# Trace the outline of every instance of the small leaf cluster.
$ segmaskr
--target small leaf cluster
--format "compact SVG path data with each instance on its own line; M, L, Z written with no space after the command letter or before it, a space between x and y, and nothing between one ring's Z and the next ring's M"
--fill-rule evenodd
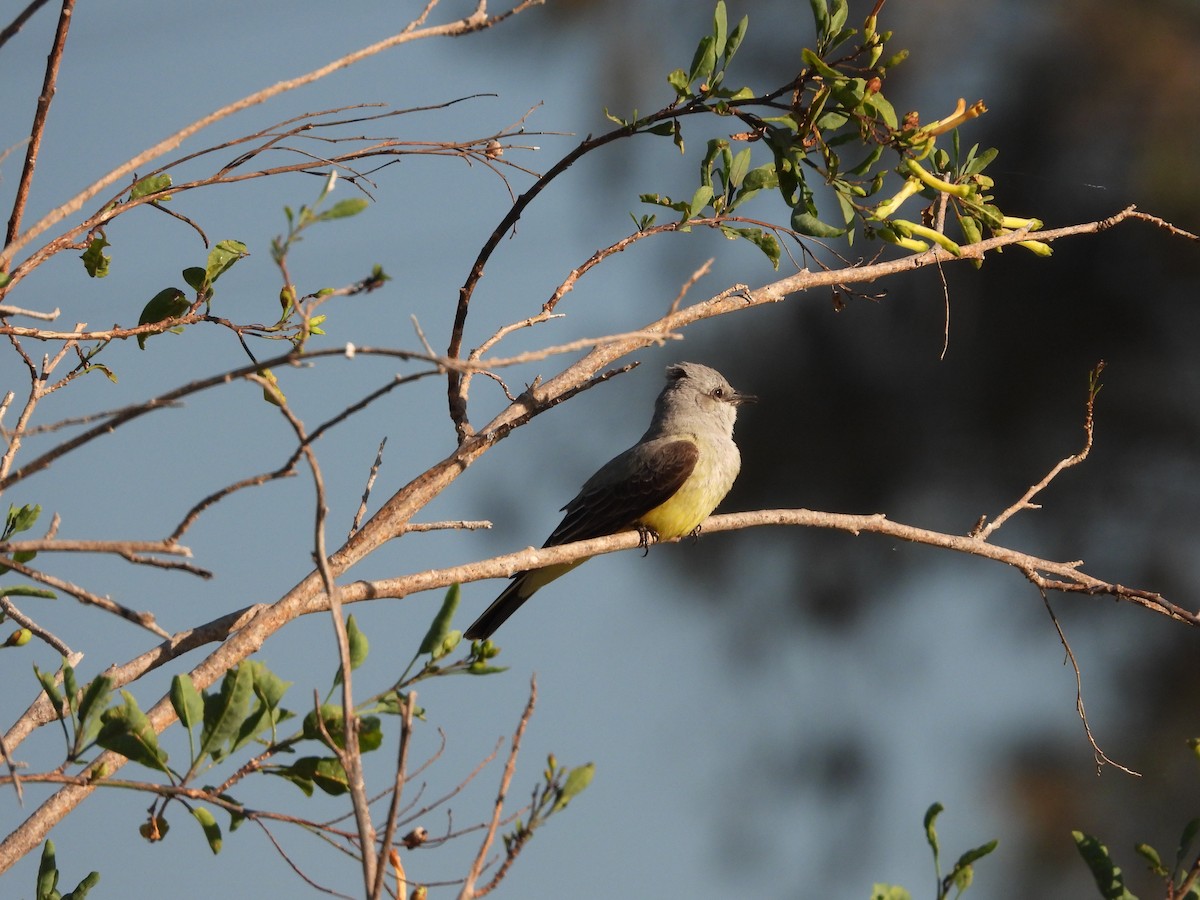
M668 122L652 118L623 125L645 125L643 132L670 136L683 151L681 117L703 111L739 119L747 129L710 142L700 168L700 184L688 201L653 193L641 194L641 201L681 213L678 229L685 232L693 221L720 228L729 239L746 239L758 246L777 269L780 256L778 240L760 228L737 227L726 222L741 205L766 188L776 191L790 211L789 227L794 235L825 240L843 238L852 245L857 233L884 240L912 252L923 252L935 244L958 255L961 244L945 235L945 204L950 205L964 242L974 243L986 237L1041 227L1039 220L1005 215L988 192L995 183L982 173L997 151L959 153L958 126L987 111L981 102L969 106L962 101L950 116L922 125L919 113L898 114L882 90L888 73L908 56L906 51L883 57L893 33L880 30L874 13L858 28L847 26L847 0L810 0L816 31L815 47L801 50L803 67L791 82L761 95L747 87L732 91L722 88L733 54L746 37L747 19L727 34L725 4L717 3L712 32L701 40L688 70L676 69L667 78L676 95ZM896 214L901 204L916 194L929 202L919 219L900 219ZM771 161L754 166L750 147L758 142L770 150ZM818 192L836 201L837 218L818 208ZM954 156L936 147L938 136L954 133ZM891 172L903 179L900 188L889 197L882 194ZM1039 255L1048 255L1049 245L1031 240L1019 243ZM634 217L640 230L653 226L654 216Z
M1200 856L1196 849L1196 840L1200 832L1200 818L1193 818L1183 828L1172 865L1168 868L1159 852L1146 842L1135 845L1134 850L1145 862L1152 873L1163 881L1165 888L1165 897L1171 900L1200 900ZM1126 886L1122 869L1115 864L1106 846L1098 838L1080 831L1073 831L1072 835L1077 849L1091 873L1101 896L1109 900L1139 900Z
M591 762L568 769L559 765L555 756L551 754L547 759L547 764L542 774L542 780L535 786L525 818L517 818L511 831L502 836L509 858L515 856L538 828L554 815L567 807L571 801L589 786L594 775L595 765Z
M10 504L0 536L0 544L9 541L16 535L32 528L41 513L40 505L25 504L20 507ZM28 596L46 599L55 599L55 591L31 585L0 585L0 596ZM5 640L0 647L19 647L27 645L33 636L29 629L21 627L12 632ZM25 550L12 553L10 561L23 564L37 557L36 551ZM0 562L0 575L6 574L12 568ZM0 622L6 617L0 611Z
M38 871L34 897L38 900L85 900L91 888L98 883L100 876L98 872L92 871L70 892L63 894L57 890L59 875L55 845L48 839L44 845Z
M172 200L171 194L167 193L173 183L170 175L164 171L136 180L130 189L127 196L109 205L106 209L113 210L124 202L136 201L145 199L153 205ZM103 226L97 226L88 236L87 245L81 256L86 273L93 278L103 278L109 274L112 258L103 251L110 246Z
M313 315L311 311L335 293L333 289L324 287L301 297L289 277L287 264L288 256L294 246L302 241L304 232L318 224L356 216L369 207L369 201L363 197L347 198L336 202L326 208L322 207L338 180L336 170L330 172L313 205L301 205L296 211L290 206L283 207L288 231L272 239L270 252L283 277L284 285L279 294L281 317L273 330L289 327L290 338L296 349L300 349L311 335L325 334L321 326L327 320L325 315ZM346 292L352 294L375 290L391 278L377 264L370 275Z
M111 679L102 675L97 677L80 689L73 667L64 658L61 668L61 691L53 673L44 673L34 666L34 673L49 701L62 727L67 746L67 762L81 762L83 756L96 744L103 725L102 719L110 697L113 685Z
M948 873L942 873L940 841L936 829L936 818L945 810L942 804L934 802L925 813L923 824L926 840L932 851L937 886L936 895L937 900L942 900L953 895L956 899L972 885L974 877L974 863L992 853L998 845L998 841L993 840L967 851L960 855ZM871 900L911 900L912 894L901 886L877 884L872 887Z
M259 661L247 659L228 671L218 686L200 691L187 673L174 676L168 698L188 738L188 767L183 771L173 768L154 728L131 692L122 689L115 698L112 678L102 674L80 688L74 668L63 659L60 686L54 674L33 670L63 728L67 762L88 766L87 753L97 747L120 754L135 763L163 775L172 788L189 787L214 768L238 758L245 760L220 788L205 786L200 791L231 814L230 830L236 829L246 817L239 802L228 791L237 781L257 773L285 779L310 797L318 790L333 797L345 794L351 785L341 756L346 746L347 717L342 706L329 701L345 677L340 664L334 673L326 700L307 712L293 732L281 734L281 726L298 716L282 705L291 683L281 679ZM461 643L461 632L451 626L461 591L453 584L425 634L413 661L393 686L357 705L350 718L360 752L370 752L384 745L382 715L404 715L410 700L405 690L423 679L452 674L492 674L506 670L489 662L500 650L489 642L474 642L468 655L451 663L444 661ZM170 827L165 811L170 802L181 802L198 822L213 853L220 851L223 834L210 809L167 789L151 808L139 831L151 843L164 839ZM358 669L367 659L371 643L351 615L346 622L350 670ZM11 534L32 524L35 513L10 512ZM563 807L580 788L568 778L557 798ZM109 773L96 766L90 773L91 780L102 784ZM413 716L423 719L425 710L414 707ZM140 786L152 792L157 788L149 783ZM422 656L426 661L410 675Z
M202 303L208 308L214 295L214 284L219 277L247 254L247 247L243 242L234 240L221 240L210 250L204 267L188 267L181 272L183 279L194 291L194 299L189 299L181 288L171 286L159 291L144 307L138 321L139 325L162 323L181 317ZM146 340L152 333L142 333L137 336L139 348L144 350ZM175 333L183 332L180 326L167 329Z

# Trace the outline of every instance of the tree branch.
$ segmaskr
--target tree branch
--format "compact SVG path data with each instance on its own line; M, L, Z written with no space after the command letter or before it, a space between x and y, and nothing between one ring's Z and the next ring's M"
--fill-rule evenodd
M81 208L83 204L106 188L174 149L186 139L221 120L285 93L305 86L384 51L414 40L442 36L459 36L488 28L532 6L539 5L545 0L523 0L510 10L491 17L486 16L486 3L481 3L471 15L449 23L421 28L407 27L402 31L376 43L355 51L297 78L285 80L246 96L203 117L128 160L52 211L24 232L12 238L0 253L0 269L5 269L17 253L39 235ZM427 7L417 21L423 21L432 7Z

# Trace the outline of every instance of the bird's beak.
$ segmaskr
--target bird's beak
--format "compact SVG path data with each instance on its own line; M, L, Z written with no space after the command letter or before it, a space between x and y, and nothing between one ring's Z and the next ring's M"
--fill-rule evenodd
M735 390L735 393L732 401L735 406L739 406L745 404L758 402L758 397L755 395Z

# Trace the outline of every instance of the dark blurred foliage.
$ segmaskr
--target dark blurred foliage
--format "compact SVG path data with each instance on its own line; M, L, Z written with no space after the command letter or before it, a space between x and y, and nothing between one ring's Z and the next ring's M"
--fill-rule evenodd
M1096 446L1086 463L1061 475L1039 499L1044 509L1024 512L992 538L1059 560L1083 559L1094 574L1161 592L1184 606L1200 608L1200 355L1199 248L1144 224L1127 224L1107 233L1058 241L1049 261L1013 248L975 270L964 264L924 270L862 289L868 296L812 295L726 326L715 343L690 335L689 353L719 363L737 385L762 396L738 427L746 468L724 509L799 506L847 512L885 512L894 520L965 534L981 514L998 514L1060 459L1080 449L1088 372L1101 360L1108 362L1097 407ZM977 90L992 110L964 133L964 141L1002 148L991 172L1004 210L1043 218L1048 227L1100 219L1133 203L1193 231L1200 229L1200 8L1188 1L965 4L893 2L880 18L914 54L887 85L898 110L921 106L930 115L945 114L959 94ZM1052 597L1071 634L1087 634L1120 653L1083 661L1085 682L1117 712L1106 718L1106 734L1146 775L1139 780L1109 770L1097 780L1081 733L1068 742L1030 728L991 750L995 797L1017 823L1019 848L1007 847L1006 897L1061 896L1063 871L1076 892L1087 880L1067 835L1080 827L1102 837L1146 896L1160 896L1129 848L1146 839L1172 858L1180 829L1200 808L1200 773L1184 742L1200 732L1200 633L1145 612L1098 616L1097 599ZM790 615L760 612L853 648L873 610L896 601L888 587L906 578L937 580L948 568L944 553L889 553L869 538L759 531L731 537L733 552L691 555L688 560L730 580L742 547L772 545L792 566ZM796 35L811 33L805 2L730 2L731 18L749 12L757 53L739 59L747 82L759 84L797 66ZM608 32L596 104L648 108L661 94L661 57L646 52L662 35ZM871 773L854 741L842 733L823 745L810 734L792 775L808 788L833 780L848 798ZM1040 635L1053 628L1033 587L1010 572L1014 627ZM701 34L711 4L678 1L658 5L684 35ZM647 187L628 158L609 162L607 193L624 199ZM551 29L587 20L594 4L581 0L549 6ZM710 614L727 616L733 651L746 634L734 621L745 612L730 605ZM681 249L680 264L659 286L668 295L695 262ZM951 575L968 585L990 563L956 564ZM852 22L871 4L852 4Z

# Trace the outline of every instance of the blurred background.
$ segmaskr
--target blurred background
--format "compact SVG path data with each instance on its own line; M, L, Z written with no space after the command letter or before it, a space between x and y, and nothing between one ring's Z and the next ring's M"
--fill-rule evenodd
M1089 723L1103 751L1142 777L1097 767L1075 708L1076 681L1040 596L1015 570L885 539L798 529L756 530L594 561L541 593L497 635L509 673L425 684L414 760L445 750L421 777L420 805L448 792L515 726L535 673L540 696L512 793L523 797L552 751L563 764L597 763L593 786L526 848L499 896L865 898L876 881L933 896L934 875L920 820L936 800L945 859L999 837L997 852L977 865L974 898L1094 896L1070 835L1077 828L1103 839L1141 897L1165 895L1131 850L1145 840L1171 858L1184 823L1200 813L1200 773L1185 740L1200 734L1195 633L1158 615L1100 598L1050 597L1080 666ZM869 287L874 299L816 294L689 328L684 341L636 354L640 368L541 417L491 450L420 518L491 519L492 532L410 535L355 568L352 579L397 575L539 545L584 477L642 434L668 362L702 360L760 399L739 421L744 472L722 510L796 506L868 514L958 534L1005 508L1081 443L1088 370L1106 360L1093 452L992 539L1194 607L1200 583L1197 248L1136 222L1099 235L1058 241L1048 261L1014 249L983 264L928 268ZM1132 203L1195 232L1200 191L1200 8L1185 0L1063 2L892 0L880 21L912 55L885 84L895 109L940 119L962 96L991 110L963 129L963 142L1002 150L990 169L1002 209L1058 226L1105 217ZM540 172L615 114L664 106L667 71L688 64L713 10L696 0L552 0L486 34L410 44L215 126L180 149L198 150L304 112L369 101L410 108L483 92L495 95L381 124L377 132L426 141L485 137L525 115L536 151L507 157ZM163 4L135 1L77 8L26 224L143 148L221 105L394 33L419 12L419 3ZM379 262L394 279L384 290L329 305L326 341L418 348L412 316L439 349L446 346L459 284L511 200L494 175L456 160L409 158L376 174L375 204L359 217L316 230L293 253L290 273L302 292L351 283ZM61 537L160 538L205 492L280 464L293 444L288 426L248 383L209 392L124 428L11 490L6 500L62 515ZM690 193L708 134L693 131L683 158L667 139L628 141L583 160L536 202L491 262L474 300L467 345L536 310L572 268L631 230L639 193ZM205 515L186 538L212 583L101 559L56 559L54 572L155 616L172 632L281 595L310 569L312 489L303 477L233 496ZM53 832L65 884L99 869L98 897L133 895L169 883L173 896L314 896L253 827L228 836L216 865L191 817L175 807L167 841L146 845L135 833L150 798L119 791L94 797ZM777 277L755 247L699 232L640 243L583 278L553 322L502 343L502 353L635 328L659 316L705 258L717 263L689 298ZM93 283L71 253L38 271L7 301L99 327L134 321L145 301L206 253L191 229L146 209L109 229L112 275ZM320 442L335 538L348 527L380 438L389 437L375 505L454 447L440 380L392 393ZM321 180L301 175L179 196L173 206L201 223L212 239L240 238L253 254L222 278L213 310L243 320L273 321L280 282L267 248L285 226L282 206L313 202ZM94 375L44 401L42 423L132 403L246 360L227 331L195 329L105 351L118 383ZM813 37L808 3L729 0L730 21L749 14L750 30L729 80L767 89L788 81ZM383 689L407 663L441 599L433 593L353 609L373 648L357 690ZM395 363L359 358L277 373L294 408L311 427L392 377ZM149 635L63 598L22 607L86 655L80 680L145 650ZM5 148L27 135L57 12L44 8L0 52ZM258 656L295 687L287 705L302 711L337 668L328 619L312 616L272 639ZM421 823L436 835L485 819L501 772L497 763ZM353 893L355 865L297 831L274 830L314 881ZM35 696L29 661L51 670L55 654L33 646L0 657L5 724ZM263 780L235 792L247 804L321 818L345 807ZM474 837L408 855L409 877L433 882L462 874ZM36 769L61 759L61 738L46 727L15 754ZM471 421L480 425L505 404L498 389L480 378L473 387ZM501 590L498 582L464 587L461 627ZM32 856L5 877L5 896L31 896L37 862ZM13 827L48 793L28 786L24 811L5 790L0 818ZM10 208L23 152L0 163L0 208ZM29 376L10 354L0 363L0 387L23 393ZM558 372L567 358L507 372L510 387ZM144 709L156 701L172 673L156 673L135 690ZM367 773L382 785L394 758L390 743ZM62 432L28 440L24 460L61 440ZM444 2L430 22L468 13L474 4ZM188 752L177 727L163 739L178 760ZM787 220L764 198L761 217ZM853 24L872 4L851 3Z

